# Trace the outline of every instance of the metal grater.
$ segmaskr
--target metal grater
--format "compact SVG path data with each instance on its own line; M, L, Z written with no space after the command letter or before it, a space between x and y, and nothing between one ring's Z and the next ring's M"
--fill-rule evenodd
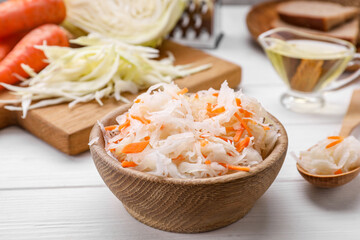
M216 48L221 39L222 35L220 27L220 12L221 0L189 0L184 12L180 19L169 36L173 40L181 44L198 48Z

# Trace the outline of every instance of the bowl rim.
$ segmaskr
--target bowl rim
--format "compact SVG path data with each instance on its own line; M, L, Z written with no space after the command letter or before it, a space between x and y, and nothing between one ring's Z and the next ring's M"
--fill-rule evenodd
M318 179L325 178L335 178L344 176L352 174L358 172L360 173L360 166L350 171L339 174L324 175L314 174L310 173L306 170L298 163L296 163L297 170L301 173L314 178L320 178Z
M90 146L91 154L95 162L94 154L96 153L102 161L114 168L121 173L125 175L131 175L137 178L153 182L169 184L192 185L205 185L209 184L231 182L240 179L245 179L253 176L263 171L278 161L281 161L281 156L287 152L288 142L288 138L287 133L283 125L274 116L267 112L270 118L279 128L280 135L276 143L274 148L268 156L264 160L264 161L253 167L252 167L250 172L237 172L220 176L205 178L186 179L180 178L163 177L129 168L123 168L120 162L115 160L106 153L104 146L104 139L99 125L97 122L93 127L89 139L90 141L98 137L98 140ZM116 117L126 112L131 107L132 103L121 106L109 113L99 121L102 125L107 122L114 121Z

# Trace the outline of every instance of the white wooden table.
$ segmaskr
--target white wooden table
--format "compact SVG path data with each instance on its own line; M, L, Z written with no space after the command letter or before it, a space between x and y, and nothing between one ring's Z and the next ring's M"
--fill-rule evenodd
M198 234L175 234L154 229L136 221L125 210L122 205L104 184L97 171L88 152L72 157L65 155L18 127L10 127L0 131L0 240L19 239L169 239L175 240L186 239L265 239L269 240L292 239L360 239L360 176L348 185L332 190L315 189L303 180L296 170L295 161L288 155L279 175L271 187L255 205L248 215L241 220L227 227L215 231ZM352 89L360 86L359 82L348 88L327 95L328 106L317 114L298 114L287 111L279 104L279 96L286 89L260 49L251 40L245 24L245 19L249 6L225 6L222 11L222 24L225 36L218 49L209 52L220 57L236 62L243 67L243 81L241 85L245 93L255 97L285 125L289 136L289 152L303 150L329 134L335 134L339 129L351 95Z

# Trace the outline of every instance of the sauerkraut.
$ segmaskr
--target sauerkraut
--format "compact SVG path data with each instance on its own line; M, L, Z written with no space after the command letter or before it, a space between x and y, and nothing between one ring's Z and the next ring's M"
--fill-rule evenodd
M345 138L338 136L330 136L323 140L322 140L312 147L306 151L301 151L297 161L300 166L311 174L326 175L341 174L352 170L360 166L360 143L355 137L351 136Z
M187 89L180 89L177 85L160 83L149 88L147 92L138 96L129 110L116 118L118 125L108 126L101 126L106 144L105 148L109 155L122 163L122 167L132 167L137 170L160 176L178 178L202 178L219 176L237 171L251 171L251 167L261 163L266 156L272 151L279 135L277 126L272 122L264 108L253 98L246 96L240 91L236 92L224 82L219 91L212 89L191 94L186 94Z

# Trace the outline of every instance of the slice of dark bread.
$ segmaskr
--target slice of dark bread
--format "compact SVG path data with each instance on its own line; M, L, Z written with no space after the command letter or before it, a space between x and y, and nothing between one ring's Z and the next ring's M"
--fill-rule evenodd
M279 15L282 20L288 23L299 26L324 31L328 31L341 24L355 17L359 14L359 9L356 7L347 7L336 3L315 1L290 1L279 4L277 10Z
M280 27L285 27L303 31L305 32L318 34L326 36L333 37L345 40L351 42L355 45L357 44L359 36L359 20L360 19L356 18L338 27L327 32L301 27L289 24L279 19L274 20L271 24L273 28Z

